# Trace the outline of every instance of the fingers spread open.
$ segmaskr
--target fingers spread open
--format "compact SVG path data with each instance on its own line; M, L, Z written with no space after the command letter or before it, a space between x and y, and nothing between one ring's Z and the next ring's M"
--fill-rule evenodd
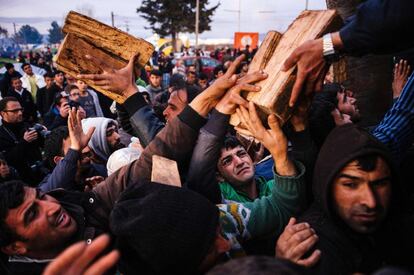
M263 71L255 71L257 72L250 73L237 80L237 83L248 83L248 84L256 82L262 80L266 79L268 76L268 74Z
M225 74L227 77L231 77L236 71L238 67L245 58L245 55L243 54L241 55L235 59L227 70Z
M89 245L87 246L82 255L76 262L76 264L74 263L78 270L84 270L96 257L98 255L106 248L110 241L110 239L108 235L102 235L97 238Z
M96 81L101 80L105 80L109 77L105 74L79 74L75 77L82 80L92 80Z

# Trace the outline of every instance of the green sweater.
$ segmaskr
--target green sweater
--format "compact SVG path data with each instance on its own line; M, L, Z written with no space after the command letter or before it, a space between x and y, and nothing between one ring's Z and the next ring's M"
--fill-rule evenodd
M229 183L224 181L219 183L219 186L221 191L222 197L226 200L237 202L253 202L254 200L249 197L245 192L236 189ZM259 178L255 178L255 181L257 189L259 194L259 198L270 195L275 182L274 178L273 180L266 181L264 177L257 177Z
M300 162L295 162L298 173L296 176L288 177L284 177L274 174L274 181L271 194L257 199L251 202L222 204L218 205L220 212L220 223L222 231L222 235L231 242L232 248L228 255L232 258L240 256L245 254L240 243L251 238L255 238L269 234L281 234L290 217L295 216L300 212L305 205L305 187L304 178L305 168Z

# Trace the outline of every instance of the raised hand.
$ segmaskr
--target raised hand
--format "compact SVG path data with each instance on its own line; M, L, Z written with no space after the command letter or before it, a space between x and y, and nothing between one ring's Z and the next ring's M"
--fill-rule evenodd
M129 61L126 67L116 70L109 65L103 60L96 57L91 56L87 55L85 57L95 64L104 72L100 74L83 74L77 75L77 78L84 80L91 80L94 85L106 90L110 91L123 96L128 97L137 92L137 88L135 84L134 64L139 55L140 54L134 54Z
M207 116L211 109L213 109L228 89L232 88L237 82L237 76L235 73L237 68L245 57L244 55L241 55L233 62L224 75L219 78L210 86L196 97L189 105L198 113L202 116Z
M315 250L307 259L302 257L311 250L318 240L318 238L314 230L306 223L296 223L296 218L291 218L283 233L282 233L277 241L276 245L275 252L276 257L289 260L295 263L306 267L310 267L316 264L319 260L321 256L321 250Z
M102 235L97 238L89 245L82 241L71 246L65 250L47 266L42 275L78 275L82 274L87 275L99 275L103 274L116 264L120 256L118 251L114 250L107 254L94 259L103 252L110 242L108 235Z
M68 124L69 136L71 141L71 145L70 148L74 150L81 151L86 147L95 130L95 127L91 127L88 132L85 135L82 128L81 117L81 111L77 110L75 109L77 108L72 108L69 112Z
M293 87L289 104L292 108L303 91L308 95L314 92L318 92L322 90L323 81L329 69L329 64L326 63L323 57L323 42L321 38L320 39L310 40L304 43L293 51L291 55L286 60L281 71L287 71L291 69L297 64L297 69L296 80ZM339 32L331 33L332 41L335 49L339 50L344 46L340 36Z
M411 69L410 66L406 60L401 59L398 63L395 64L394 71L393 70L394 75L392 85L393 94L393 98L398 98L402 91L402 90L408 79L409 75Z
M227 91L216 106L217 111L221 112L221 113L230 115L236 112L238 105L241 105L248 108L248 101L244 99L241 95L241 91L253 92L257 92L261 90L260 86L250 84L267 78L267 74L262 71L252 73L248 74L238 80L236 86L234 86Z
M241 106L237 109L237 113L242 122L247 128L249 132L267 148L272 155L275 162L275 168L277 173L282 176L292 176L296 174L296 169L294 165L290 160L287 154L288 150L288 141L280 126L279 122L274 114L268 115L268 122L270 129L266 129L263 125L258 115L253 102L250 102L248 111L245 107Z

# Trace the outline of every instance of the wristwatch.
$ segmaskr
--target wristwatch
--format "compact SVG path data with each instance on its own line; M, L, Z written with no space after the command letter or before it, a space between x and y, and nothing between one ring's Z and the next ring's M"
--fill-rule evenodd
M340 57L339 53L335 51L330 33L323 35L323 56L326 62L331 64L332 63L339 61Z

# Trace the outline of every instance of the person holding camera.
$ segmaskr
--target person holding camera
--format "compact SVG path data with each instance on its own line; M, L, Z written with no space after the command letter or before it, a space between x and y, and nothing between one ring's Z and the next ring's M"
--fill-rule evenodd
M32 126L23 121L23 109L19 101L13 97L5 97L0 102L0 113L3 123L0 127L0 152L3 152L6 160L9 164L16 168L22 179L31 184L32 185L36 185L42 177L42 165L41 148L44 142L44 136L47 135L47 129L39 124L36 124Z
M44 124L50 131L61 126L66 126L70 109L74 107L79 110L82 119L86 117L86 113L83 109L77 102L69 100L69 95L65 92L60 92L55 96L54 102L49 111L45 114L44 119Z

